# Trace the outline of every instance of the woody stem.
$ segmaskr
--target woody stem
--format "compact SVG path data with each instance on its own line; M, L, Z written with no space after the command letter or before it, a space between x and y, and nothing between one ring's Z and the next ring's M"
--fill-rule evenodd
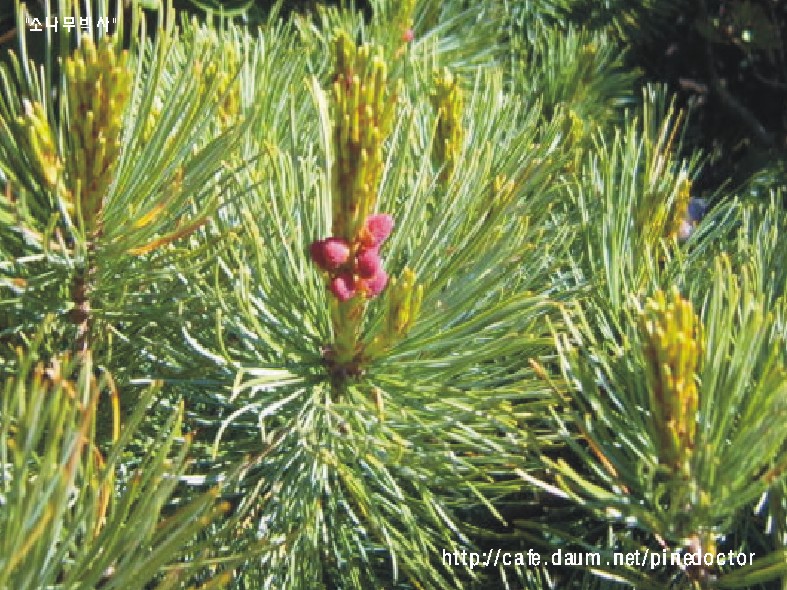
M97 270L93 256L95 245L92 240L88 242L85 266L78 270L72 282L71 295L74 307L71 313L71 319L77 328L77 334L74 346L76 353L81 357L91 348L91 336L93 325L93 315L91 309L91 294L93 290L95 277Z

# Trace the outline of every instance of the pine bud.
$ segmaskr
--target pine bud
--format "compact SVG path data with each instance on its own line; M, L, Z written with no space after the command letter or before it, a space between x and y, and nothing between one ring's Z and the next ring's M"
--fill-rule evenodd
M333 85L332 119L333 123L333 141L336 155L333 174L333 233L348 240L357 234L365 218L374 208L384 165L383 142L390 133L395 103L388 94L387 72L388 68L383 55L383 48L366 44L358 47L347 34L342 32L338 34L334 42L335 62L335 81Z
M31 102L23 100L25 115L17 117L17 122L21 130L20 137L20 143L24 148L28 156L32 161L40 181L48 188L56 188L63 166L59 156L55 139L53 132L49 124L44 106L38 102Z
M441 183L446 183L452 175L461 151L464 135L462 121L464 106L462 90L458 80L446 67L434 76L434 89L431 96L431 101L437 115L438 123L435 137L433 141L432 158L435 166L442 167L440 178Z
M111 37L102 37L97 48L90 37L85 36L73 54L65 60L64 69L68 87L67 104L73 131L68 152L68 182L70 191L79 197L81 213L86 230L92 231L100 227L106 193L111 184L121 149L121 134L125 109L129 101L133 84L132 73L126 66L127 52L116 50L115 43Z
M655 423L661 461L674 467L681 467L694 447L699 396L695 376L700 360L702 348L702 326L690 302L682 298L676 287L668 294L658 290L640 312L639 330L646 362L646 380L650 396L651 412Z

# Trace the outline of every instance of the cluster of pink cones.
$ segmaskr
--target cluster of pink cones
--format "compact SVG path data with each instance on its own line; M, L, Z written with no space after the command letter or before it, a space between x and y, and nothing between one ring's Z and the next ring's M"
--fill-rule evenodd
M372 298L380 294L387 285L388 276L382 265L382 261L379 255L380 246L390 234L394 225L393 216L386 214L373 214L367 218L355 242L351 243L341 238L331 237L313 242L310 247L311 257L318 267L330 274L329 289L340 301L344 302L349 300L359 293L363 293L367 298Z

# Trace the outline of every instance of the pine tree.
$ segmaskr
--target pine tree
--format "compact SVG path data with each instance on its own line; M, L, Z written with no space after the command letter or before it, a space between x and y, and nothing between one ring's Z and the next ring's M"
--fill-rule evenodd
M50 16L117 19L109 32L25 31L25 6L17 4L19 47L0 68L0 367L4 380L0 417L0 588L76 587L325 588L776 588L787 579L785 560L785 374L784 217L776 190L769 204L747 205L731 195L703 217L695 183L703 159L682 146L684 116L663 89L645 85L625 65L625 36L634 8L609 19L580 1L489 2L373 0L368 16L348 4L287 16L278 5L256 28L231 18L245 8L236 1L222 17L189 18L147 3L110 13L108 3L61 1ZM536 550L541 563L481 563L498 550L521 555ZM746 562L674 563L692 553L746 555ZM31 58L30 43L43 46L43 63ZM649 3L640 10L669 13L667 4ZM582 13L592 15L586 26L571 19Z

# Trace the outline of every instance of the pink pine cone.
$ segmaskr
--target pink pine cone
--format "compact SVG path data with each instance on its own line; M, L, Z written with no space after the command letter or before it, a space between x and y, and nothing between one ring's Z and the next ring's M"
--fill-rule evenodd
M323 240L319 240L312 243L309 247L310 256L313 262L320 268L325 269L326 263L323 252L324 248Z
M412 28L408 28L403 32L402 39L403 41L407 43L412 42L414 38L414 32Z
M366 294L367 298L372 298L378 296L386 287L388 280L388 275L384 269L380 268L376 274L371 279L363 280L363 288Z
M361 232L361 241L363 245L371 248L378 247L385 241L391 233L394 226L394 217L388 214L376 214L368 216Z
M378 248L370 248L368 249L363 249L357 256L355 269L358 275L364 279L371 279L378 273L382 266L382 262L379 256L379 252Z
M354 297L356 293L355 281L351 273L347 272L342 272L331 280L329 288L332 293L342 302L345 302Z
M336 270L348 260L350 255L350 246L346 241L339 238L331 237L323 240L319 240L313 243L310 247L310 252L312 259L321 269L329 271Z

